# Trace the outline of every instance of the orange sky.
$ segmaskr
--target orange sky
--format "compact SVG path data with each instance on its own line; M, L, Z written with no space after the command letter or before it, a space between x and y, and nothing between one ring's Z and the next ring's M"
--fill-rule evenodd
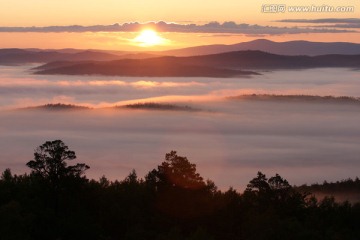
M66 0L29 0L25 1L15 0L0 0L0 27L62 26L73 25L110 25L116 23L158 21L175 22L179 24L205 24L212 21L217 21L221 23L225 21L233 21L237 23L257 24L263 26L272 26L291 27L305 25L298 23L282 23L274 22L283 19L355 18L360 17L360 2L356 0L343 1L335 0L284 0L276 1L277 4L284 4L288 7L293 6L354 6L354 12L323 12L319 13L299 12L266 13L262 12L262 6L276 2L257 0L250 1L228 0L223 1L203 0L194 1L190 0L175 1L155 0L151 1L145 0L124 1L120 0L78 0L74 1ZM0 32L0 48L16 47L21 48L64 48L134 50L157 50L218 43L229 44L260 38L265 38L277 41L297 40L326 41L341 41L360 42L359 28L351 28L358 33L323 33L268 35L218 34L198 33L161 33L160 36L168 40L164 45L146 48L134 45L132 41L139 33L123 32L116 33L102 32L67 33L16 33ZM307 24L311 26L315 24Z
M93 33L90 32L86 33L0 33L1 44L1 48L32 48L59 49L63 48L92 49L117 50L132 51L163 50L193 46L216 44L233 44L241 42L254 40L260 38L265 38L279 42L295 40L301 40L333 42L345 42L351 40L360 43L360 34L356 33L336 34L329 33L327 34L294 34L270 36L249 36L241 35L223 36L220 34L216 37L212 34L178 33L160 33L159 35L169 40L165 45L142 47L130 41L139 33L110 33L106 32L98 33Z
M154 0L150 1L146 0L134 0L130 1L118 0L78 0L74 1L66 0L0 0L0 26L33 26L66 25L78 24L85 25L108 24L135 21L172 21L179 22L184 21L188 22L209 21L231 21L263 24L275 20L285 18L354 18L359 17L360 3L358 0L349 0L345 1L333 0L284 0L274 1L254 0L250 1L230 0L219 1L209 0L199 0L195 1L191 0ZM272 13L262 13L261 10L262 5L271 3L291 5L295 6L300 5L312 5L351 6L355 6L355 11L351 13Z

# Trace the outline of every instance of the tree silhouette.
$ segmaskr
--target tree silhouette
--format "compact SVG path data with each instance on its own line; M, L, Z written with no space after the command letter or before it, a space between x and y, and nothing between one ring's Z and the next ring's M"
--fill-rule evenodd
M160 164L157 168L153 170L146 176L145 183L153 189L154 197L157 210L166 215L183 222L185 228L191 228L192 222L188 220L196 221L195 219L206 216L213 210L213 204L209 199L216 188L211 181L208 181L209 185L208 187L207 184L196 170L196 164L191 163L186 157L177 155L177 151L172 151L165 155L165 161Z
M50 180L50 182L56 182L65 177L80 177L89 167L88 165L79 163L73 166L67 166L67 160L73 160L77 158L74 151L69 150L68 146L65 145L63 141L59 140L55 140L53 141L47 141L36 149L34 153L34 159L30 161L25 165L32 169L33 174L40 176L46 179Z
M215 183L209 180L205 181L196 170L196 165L191 163L186 157L178 156L174 150L166 155L164 161L147 175L145 180L138 178L135 169L123 180L110 181L104 176L98 180L88 180L83 174L88 167L84 164L67 165L68 161L77 157L60 139L42 144L35 150L34 159L27 164L32 170L31 174L16 175L11 173L10 169L6 169L0 176L0 239L19 239L30 240L65 239L70 240L85 239L89 240L142 239L184 239L191 240L208 239L221 240L244 239L254 240L291 239L349 240L360 239L360 203L341 203L329 196L320 201L313 198L306 199L306 195L298 188L292 186L278 174L268 178L261 171L250 181L245 192L241 194L232 188L225 192L217 189ZM349 190L358 191L359 179L316 185L317 190L347 186Z
M196 172L196 164L190 163L186 157L178 156L176 151L172 151L165 155L165 160L162 164L158 166L158 169L153 171L149 173L148 178L153 178L153 180L161 184L159 185L164 185L186 189L197 189L205 187L205 183L199 173Z
M271 177L268 181L269 185L272 190L278 190L278 191L290 189L291 187L291 186L286 179L284 179L278 174L274 175L276 176Z
M29 161L26 165L33 170L30 176L34 181L34 186L32 194L39 198L38 204L43 207L36 216L38 222L43 225L49 232L44 232L39 227L33 233L35 239L51 239L48 235L52 235L52 239L75 239L80 233L79 229L83 228L83 224L86 220L86 216L85 211L82 206L83 201L81 201L80 195L87 179L81 177L89 167L85 164L79 163L75 165L69 166L67 162L76 159L76 155L74 151L69 150L68 146L61 140L55 140L53 141L47 141L35 149L34 155L34 159ZM44 215L42 213L43 211L52 213ZM72 235L74 238L68 238ZM71 207L71 211L67 210Z
M269 177L268 183L272 192L272 193L274 200L280 201L284 201L292 197L294 192L291 185L289 184L287 180L282 178L279 174L276 174L276 175L270 178Z
M270 191L270 187L268 181L268 180L266 177L266 175L259 171L257 174L257 177L252 179L247 186L246 191L247 192L253 192L261 194L266 193Z

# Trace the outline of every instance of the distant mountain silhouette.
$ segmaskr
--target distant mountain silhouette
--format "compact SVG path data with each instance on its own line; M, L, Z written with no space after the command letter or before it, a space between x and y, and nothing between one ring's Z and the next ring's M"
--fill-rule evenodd
M244 71L244 69L253 70L294 69L300 69L326 67L348 67L357 68L360 64L360 55L325 55L310 57L312 56L288 56L272 54L259 51L240 51L236 52L232 52L208 55L187 57L162 57L143 59L126 59L114 61L105 61L101 62L97 61L77 62L58 62L46 64L36 69L36 74L54 74L77 75L99 75L132 76L167 77L171 76L184 77L232 77L242 75L246 75L257 74L252 71Z
M327 67L352 67L357 68L360 64L360 55L340 55L336 54L313 56L290 56L267 53L267 52L247 50L248 51L239 51L216 54L187 57L179 57L178 59L192 65L202 65L216 67L220 67L236 69L293 69Z
M135 52L133 53L128 53L120 55L120 59L142 59L153 58L163 56L160 54L153 53L149 53L143 52L145 53L139 52Z
M239 51L254 50L283 55L306 55L311 56L335 54L346 55L355 55L360 54L360 44L343 42L315 42L301 41L275 42L264 39L259 39L254 41L238 43L231 45L220 45L222 44L201 46L179 49L163 51L132 52L128 51L94 50L64 49L55 50L33 49L0 49L0 65L18 65L32 63L46 63L56 61L107 61L125 59L144 59L162 56L190 56L207 55Z
M33 63L44 63L56 61L108 61L122 59L141 59L155 57L158 55L147 53L118 52L114 51L90 50L62 49L60 50L52 50L30 49L0 49L0 65L19 65Z
M0 49L0 65L18 65L30 63L43 63L55 61L78 61L89 60L108 61L117 59L121 58L117 55L108 53L86 50L88 51L67 52L57 51L49 50L51 51L43 50L39 50L9 49Z
M43 63L55 61L81 61L89 60L108 61L122 59L142 59L151 58L159 56L186 56L207 55L214 54L237 51L256 50L282 55L306 55L310 56L334 54L349 55L360 54L360 44L344 42L319 42L299 41L275 42L264 39L257 39L257 40L229 45L220 44L200 46L172 50L162 51L133 52L127 51L95 50L63 49L54 50L32 49L0 49L0 65L17 65L29 63Z
M239 43L231 45L220 45L222 44L214 45L199 46L193 47L180 49L165 51L161 52L162 55L181 56L185 56L204 55L213 54L236 51L257 50L271 53L275 54L286 55L307 55L311 56L333 54L360 54L360 44L344 42L320 42L298 41L278 42L274 42L269 40L263 39L259 39L252 41Z

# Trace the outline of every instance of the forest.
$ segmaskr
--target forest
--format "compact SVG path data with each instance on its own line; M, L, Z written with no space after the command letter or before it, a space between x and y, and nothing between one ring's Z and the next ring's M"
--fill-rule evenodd
M175 150L167 153L163 162L148 172L144 178L139 178L134 169L125 179L112 181L103 176L98 180L88 179L85 174L89 166L84 163L70 164L76 158L76 154L61 139L46 142L35 149L33 159L25 163L32 172L19 175L13 174L10 169L3 170L0 180L0 240L20 239L25 240L65 240L80 239L91 240L146 239L163 240L172 239L198 240L233 239L256 240L308 239L325 240L353 240L360 239L360 203L340 202L329 196L318 200L310 191L323 185L295 187L278 174L268 177L260 172L250 180L245 191L241 193L230 187L227 191L220 191L213 181L204 179L196 170L196 166L183 156L179 156ZM335 188L340 184L359 186L359 179L355 179L333 185L327 183L326 189Z

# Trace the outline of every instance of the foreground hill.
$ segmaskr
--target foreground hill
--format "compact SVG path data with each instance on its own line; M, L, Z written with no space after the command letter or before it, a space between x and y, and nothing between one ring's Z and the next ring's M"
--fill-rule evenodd
M247 71L243 71L235 69L228 69L221 67L217 67L216 64L209 65L205 64L193 64L188 62L189 59L172 57L158 57L160 58L140 59L128 59L113 61L101 62L97 61L81 62L73 63L75 62L60 62L50 63L35 69L35 74L54 74L77 75L98 75L121 76L160 77L233 77L243 75L257 74L255 72Z
M309 56L289 56L273 54L259 51L239 51L201 56L183 57L162 57L143 59L126 59L114 61L105 61L101 62L97 61L79 62L57 62L47 64L35 69L35 74L54 74L77 75L106 75L129 76L166 77L172 76L175 77L233 77L241 75L248 75L257 73L246 71L242 71L239 69L248 69L252 70L265 69L269 70L278 69L300 69L326 67L348 67L357 68L360 64L360 55L331 55Z

